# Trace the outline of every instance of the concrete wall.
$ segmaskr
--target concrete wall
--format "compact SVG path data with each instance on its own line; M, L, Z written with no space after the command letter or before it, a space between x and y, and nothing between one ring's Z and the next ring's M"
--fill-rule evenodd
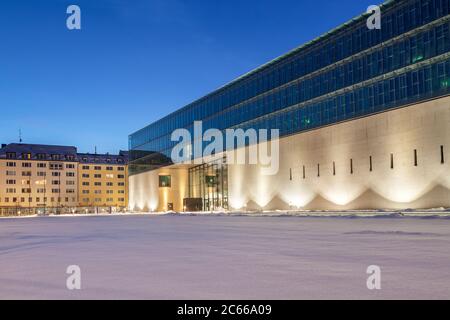
M258 166L241 166L233 165L229 166L230 196L230 203L236 210L245 206L249 209L285 209L294 207L316 210L391 209L450 207L450 97L416 105L288 137L280 141L280 170L277 176L261 176ZM445 164L441 164L441 146L444 146ZM418 166L414 164L414 150L417 150ZM391 153L394 160L394 169L391 169ZM370 171L370 157L372 157L373 171ZM305 166L306 178L303 178L303 166ZM333 162L335 163L336 175L333 174ZM353 175L351 171L351 158L353 162ZM318 176L318 165L320 165L320 176ZM292 169L292 182L289 176Z
M390 209L450 207L450 96L428 102L283 138L280 142L280 169L277 175L263 176L258 165L229 165L229 201L232 209L267 210L296 208L317 210ZM182 201L188 192L187 168L167 168L130 177L130 207L134 209L164 211L168 202L174 203L175 211L182 211ZM158 188L158 178L160 174L172 174L172 188ZM441 146L444 146L445 163L441 165ZM417 167L414 162L414 150L417 150ZM370 157L372 157L372 171L370 171ZM391 153L394 166L391 170ZM305 169L305 177L303 177L303 165ZM351 161L353 165L353 174L351 170Z
M129 179L130 209L137 211L150 211L163 212L168 210L168 203L173 203L175 211L182 212L183 210L183 199L188 197L188 170L186 167L178 166L173 166L132 176ZM171 175L172 184L170 188L159 188L159 175Z

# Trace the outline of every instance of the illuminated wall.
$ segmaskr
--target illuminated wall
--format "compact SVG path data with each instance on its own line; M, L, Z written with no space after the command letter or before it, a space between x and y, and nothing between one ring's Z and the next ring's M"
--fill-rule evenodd
M288 137L280 140L280 170L277 176L261 176L259 166L244 166L230 165L229 170L229 180L230 204L234 209L267 210L296 208L318 210L381 209L397 209L450 207L450 98L448 97L416 105ZM443 147L444 163L442 163L441 145ZM417 167L415 161L417 152Z
M295 135L280 140L280 169L278 174L273 176L262 176L258 165L229 165L228 172L230 207L234 209L265 210L307 209L312 210L391 209L426 208L450 207L450 96L396 110ZM130 207L135 210L156 211L167 211L167 203L174 203L174 211L183 211L182 204L183 198L188 196L188 178L187 169L182 167L168 167L130 177ZM167 174L172 176L172 188L159 188L158 176ZM443 149L444 163L442 163L441 145Z
M130 208L135 211L156 212L163 212L168 211L168 204L172 202L174 211L183 212L183 199L188 197L188 168L181 166L172 166L136 175L130 176L129 179ZM159 187L159 176L164 176L166 175L170 176L172 183L170 187Z

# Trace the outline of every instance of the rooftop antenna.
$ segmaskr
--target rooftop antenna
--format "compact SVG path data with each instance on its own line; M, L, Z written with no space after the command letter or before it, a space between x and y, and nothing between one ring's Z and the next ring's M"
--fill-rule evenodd
M95 146L95 156L97 153L97 146Z
M21 144L23 140L22 139L22 132L20 128L19 131L19 141Z

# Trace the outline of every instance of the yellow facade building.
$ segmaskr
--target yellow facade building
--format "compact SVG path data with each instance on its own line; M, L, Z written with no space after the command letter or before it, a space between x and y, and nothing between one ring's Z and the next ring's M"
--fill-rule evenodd
M95 209L95 212L110 212L125 211L128 207L128 183L127 152L120 152L120 155L78 154L79 165L78 170L79 192L79 208L87 207L85 210Z
M76 147L34 145L16 144L11 144L0 148L0 215L23 215L36 213L40 214L73 212L76 208L78 201L78 191L76 151Z
M42 214L93 213L126 211L128 207L128 152L121 152L117 155L78 154L76 147L27 144L11 144L0 147L0 216Z

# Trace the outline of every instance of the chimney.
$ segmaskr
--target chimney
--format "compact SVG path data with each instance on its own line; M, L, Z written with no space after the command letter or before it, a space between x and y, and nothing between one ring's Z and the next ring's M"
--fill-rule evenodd
M1 144L1 148L5 148L7 145L8 144Z

